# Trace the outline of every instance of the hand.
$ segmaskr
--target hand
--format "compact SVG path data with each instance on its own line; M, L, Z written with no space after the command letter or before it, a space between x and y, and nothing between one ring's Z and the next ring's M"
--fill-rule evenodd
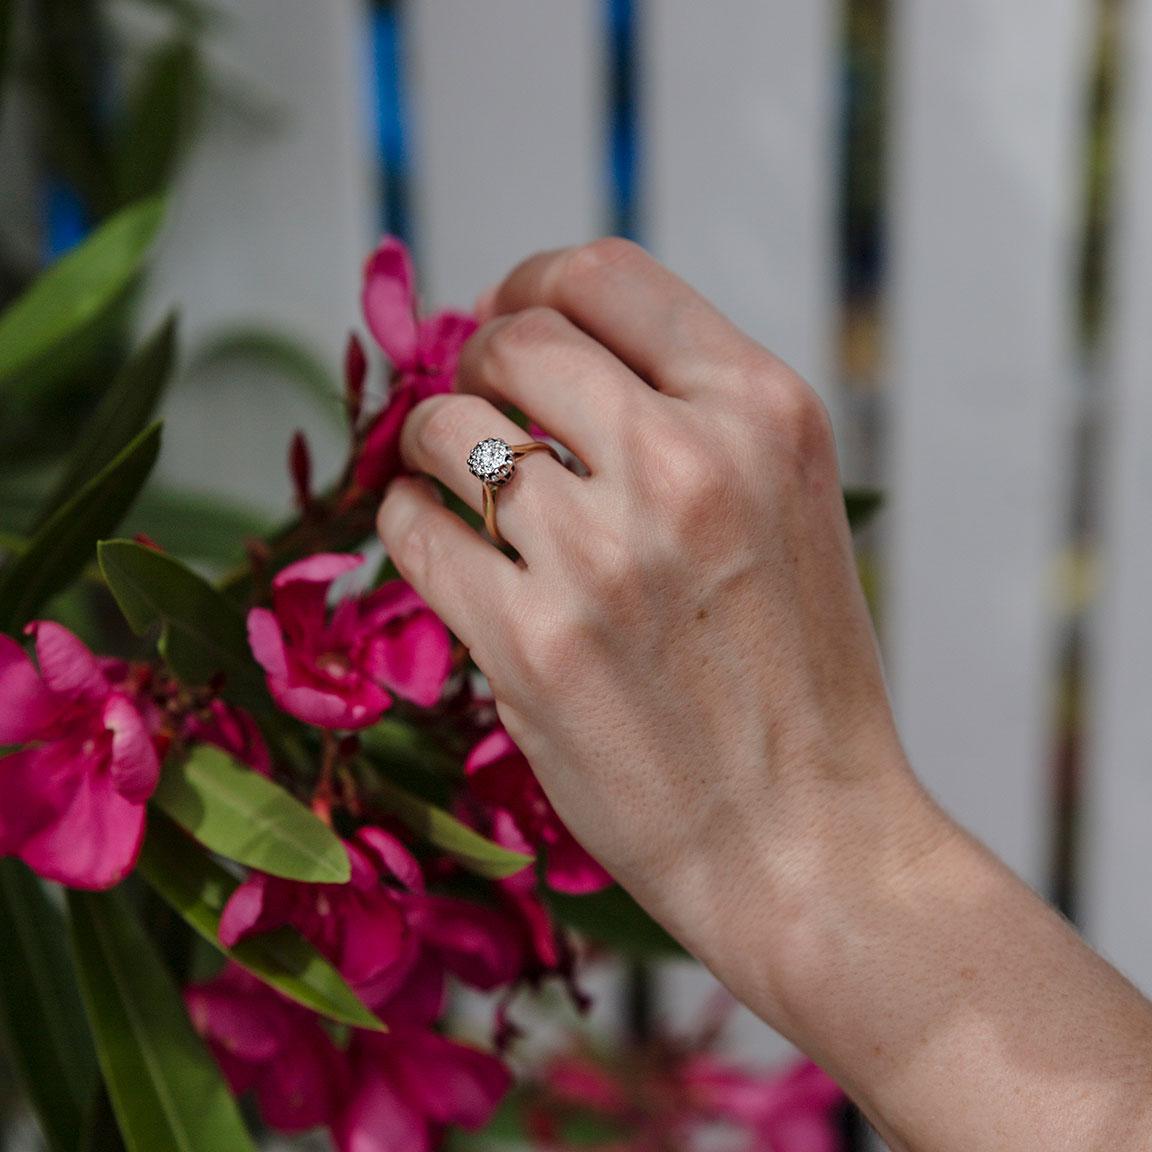
M422 480L394 482L379 513L379 533L398 567L467 645L491 682L501 717L574 835L745 1003L821 1063L845 1087L896 1152L1152 1148L1152 1007L1026 887L943 815L916 782L899 747L853 558L828 420L815 394L788 369L633 244L607 241L532 258L515 270L481 307L487 321L464 352L455 395L436 396L415 407L402 433L402 454L410 468L436 476L477 509L482 489L464 464L470 448L483 437L524 438L497 405L513 403L567 446L589 470L580 477L541 452L526 458L498 501L499 527L521 557L514 562L443 506Z
M497 406L515 404L574 453L590 473L579 477L542 453L526 458L498 499L499 526L521 559L509 559L412 480L394 483L379 513L379 532L398 568L462 639L491 683L502 721L531 762L553 805L580 841L675 934L716 967L731 938L712 927L750 882L779 888L782 900L805 898L811 870L825 868L825 854L846 862L879 858L873 827L889 838L927 807L900 754L846 523L829 420L817 396L786 365L745 336L681 281L631 243L610 240L533 257L514 271L483 306L488 319L464 351L453 395L435 396L416 407L403 430L402 455L410 469L432 474L478 509L482 490L464 462L480 438L526 439ZM864 828L860 814L880 808L884 815Z

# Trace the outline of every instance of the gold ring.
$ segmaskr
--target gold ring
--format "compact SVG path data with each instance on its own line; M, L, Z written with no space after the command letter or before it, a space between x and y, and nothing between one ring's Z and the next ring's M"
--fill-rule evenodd
M485 525L489 534L498 545L506 544L498 529L496 515L496 491L511 481L518 460L534 452L547 451L561 464L561 458L553 446L545 441L533 441L512 446L500 438L487 438L477 443L468 455L467 464L470 472L483 483L482 509Z

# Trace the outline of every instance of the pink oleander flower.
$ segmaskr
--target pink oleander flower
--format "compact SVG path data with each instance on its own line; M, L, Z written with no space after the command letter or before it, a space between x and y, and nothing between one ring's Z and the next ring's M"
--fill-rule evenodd
M770 1152L838 1152L842 1145L835 1117L845 1098L842 1089L816 1064L803 1058L784 1070L768 1074L742 1069L704 1052L690 1058L679 1072L684 1091L684 1113L740 1127L757 1137L755 1148Z
M513 850L542 853L545 860L545 874L549 885L557 891L574 894L584 894L601 890L613 883L612 878L578 843L559 818L536 779L528 762L502 727L497 727L472 748L467 758L465 768L471 794L486 808L491 820L491 834L496 841Z
M254 1093L263 1120L271 1127L288 1132L301 1131L330 1123L337 1112L346 1083L345 1055L333 1042L315 1014L285 998L234 964L227 967L211 981L186 988L184 996L191 1020L212 1051L234 1094Z
M269 776L272 770L270 754L257 723L248 713L219 699L214 699L203 709L189 714L185 721L182 736L185 741L211 744L228 753L237 760L262 775Z
M469 314L446 310L420 319L410 255L402 242L389 236L366 262L362 295L362 310L372 335L391 361L394 379L388 403L369 428L356 465L355 478L360 489L379 491L402 469L399 457L399 432L408 413L415 404L430 395L450 390L462 347L477 328L477 321Z
M280 709L310 724L329 729L359 729L375 723L392 704L392 692L425 708L437 703L451 669L451 641L448 631L413 589L401 581L391 581L368 595L344 598L330 614L326 605L332 583L364 562L359 555L318 554L288 566L273 581L273 609L255 608L248 615L249 646L266 673L269 690Z
M596 1147L598 1152L616 1152L623 1149L653 1151L667 1147L729 1148L721 1139L725 1134L736 1138L741 1152L841 1152L838 1113L846 1098L837 1084L812 1062L804 1058L781 1070L762 1071L740 1067L703 1050L688 1051L660 1040L652 1052L631 1053L625 1061L609 1066L580 1051L559 1056L547 1066L527 1120L541 1146L559 1152L570 1147L562 1138L564 1112L574 1109L600 1116L619 1130L619 1137Z
M39 671L14 639L0 635L0 746L24 746L0 759L0 855L16 855L42 876L75 888L104 889L119 883L135 866L145 829L145 806L159 779L159 761L145 720L129 694L110 679L121 665L110 662L108 672L80 639L59 624L45 621L29 625L27 632L34 637Z
M477 1130L487 1123L512 1083L509 1072L496 1057L426 1030L401 1027L385 1034L356 1031L348 1050L349 1091L331 1129L339 1152L430 1152L439 1145L442 1132L449 1124Z
M388 1023L431 1024L443 1009L446 974L451 974L473 987L488 990L515 981L525 961L517 925L496 909L428 893L417 861L395 837L379 828L362 828L347 845L353 876L347 885L304 884L255 873L232 895L221 918L220 939L229 948L247 936L290 924L327 956L369 1006L385 1015Z

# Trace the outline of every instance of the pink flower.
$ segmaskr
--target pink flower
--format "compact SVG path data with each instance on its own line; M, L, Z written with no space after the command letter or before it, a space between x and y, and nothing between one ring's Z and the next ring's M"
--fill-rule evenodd
M503 728L497 727L471 749L465 767L471 792L486 807L491 819L493 837L504 846L517 851L537 851L545 856L547 880L551 887L561 892L583 894L598 891L612 884L612 878L578 843L558 817L536 779L527 760Z
M314 1014L292 1002L236 966L229 965L214 980L185 989L185 1003L194 1026L209 1045L234 1094L254 1093L265 1123L283 1131L301 1131L332 1122L346 1085L345 1054L337 1048Z
M265 742L256 721L247 712L214 698L203 710L191 713L186 719L182 735L186 741L206 743L218 747L262 775L271 775L271 759Z
M229 948L248 935L290 924L325 954L370 1006L384 1013L388 1023L428 1024L438 1019L443 1007L446 974L451 973L474 988L491 989L515 981L525 960L516 924L494 908L427 893L418 863L395 837L379 828L362 828L347 845L353 876L347 885L308 885L255 873L231 896L221 920L220 939Z
M77 637L57 623L39 621L26 630L35 637L39 673L16 641L0 635L0 746L27 746L0 759L0 855L17 855L41 876L76 888L103 889L119 883L135 866L145 828L145 804L158 782L159 763L145 720L129 695L115 687L99 661Z
M392 581L366 596L345 598L329 616L327 601L332 582L362 564L362 557L343 554L319 554L285 567L273 580L273 610L255 608L247 616L251 650L266 672L269 690L280 709L308 723L332 729L358 729L374 724L391 705L391 691L425 708L436 703L451 670L451 640L446 628L414 591L402 581Z
M357 462L355 478L360 488L379 492L401 469L399 454L399 432L408 413L415 404L430 395L450 390L462 347L478 327L474 316L449 310L420 319L410 255L402 242L389 236L366 262L362 295L363 312L370 331L393 365L393 386L388 403L368 431Z
M752 1072L722 1062L707 1053L690 1058L681 1071L686 1110L748 1129L760 1139L756 1147L767 1152L838 1152L842 1145L835 1115L846 1099L842 1090L818 1065L804 1058L783 1071L768 1074Z
M349 1047L350 1089L332 1129L339 1152L429 1152L438 1145L441 1131L450 1124L475 1130L486 1124L511 1085L511 1077L502 1063L493 1056L423 1029L397 1028L387 1034L356 1032Z

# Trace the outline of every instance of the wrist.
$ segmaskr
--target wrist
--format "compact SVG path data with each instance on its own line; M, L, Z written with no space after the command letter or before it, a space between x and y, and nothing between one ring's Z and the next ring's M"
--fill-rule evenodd
M809 1009L825 969L865 934L870 921L885 922L894 907L904 902L949 843L964 836L915 779L900 749L895 745L865 771L845 776L835 771L797 788L795 797L772 796L751 838L729 837L691 883L682 885L684 909L671 929L733 992L771 1025L799 1044L807 1039Z

